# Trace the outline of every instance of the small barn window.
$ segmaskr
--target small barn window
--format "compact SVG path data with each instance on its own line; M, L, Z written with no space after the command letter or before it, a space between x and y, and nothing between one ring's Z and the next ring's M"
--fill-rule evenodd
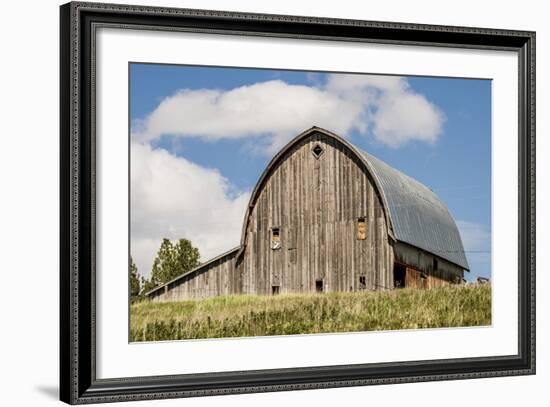
M273 286L272 287L272 295L278 295L280 292L280 286L275 285Z
M324 151L323 147L319 144L317 144L312 148L312 152L314 156L314 157L318 159L323 153Z
M323 292L323 280L316 280L315 285L316 292L321 293L319 292Z
M366 224L366 218L364 217L359 217L357 221L357 240L366 240L367 231Z
M438 269L438 261L435 257L433 260L433 271L437 271Z
M359 276L359 289L361 290L365 290L366 288L366 276Z
M272 228L271 231L271 246L272 250L277 250L281 248L280 232L280 228Z

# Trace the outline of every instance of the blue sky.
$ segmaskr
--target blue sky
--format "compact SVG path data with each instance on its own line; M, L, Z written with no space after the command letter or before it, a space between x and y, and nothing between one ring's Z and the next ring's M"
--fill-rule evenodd
M259 176L275 152L300 131L315 125L331 130L431 188L447 205L460 229L471 270L467 277L490 276L491 195L491 82L487 80L331 74L313 72L142 64L130 64L130 99L132 172L131 251L141 273L147 276L161 238L187 237L200 247L203 261L237 245L247 199ZM224 225L224 233L220 236L220 224Z

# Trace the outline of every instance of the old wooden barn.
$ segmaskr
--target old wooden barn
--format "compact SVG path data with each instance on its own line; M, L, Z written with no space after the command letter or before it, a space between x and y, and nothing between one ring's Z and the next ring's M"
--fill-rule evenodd
M294 138L273 158L262 174L252 194L244 219L239 246L208 261L196 268L149 292L148 297L156 301L179 300L233 294L275 295L285 293L372 290L406 287L429 288L462 281L464 272L468 267L460 235L455 222L443 202L427 187L369 154L359 150L343 138L324 129L313 127Z

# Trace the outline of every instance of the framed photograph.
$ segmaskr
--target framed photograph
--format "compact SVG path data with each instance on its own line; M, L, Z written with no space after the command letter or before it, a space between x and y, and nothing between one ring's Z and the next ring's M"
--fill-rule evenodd
M91 403L517 375L535 374L535 33L505 30L72 2L60 7L61 102L60 397L69 404Z

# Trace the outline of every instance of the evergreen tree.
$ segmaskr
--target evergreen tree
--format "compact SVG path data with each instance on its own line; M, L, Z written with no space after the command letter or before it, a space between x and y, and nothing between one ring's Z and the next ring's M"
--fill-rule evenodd
M157 286L157 284L155 284L150 280L148 280L142 276L141 279L141 286L142 288L140 294L140 299L144 299L147 292L151 290Z
M200 254L198 248L194 247L193 246L190 240L184 239L179 239L174 248L175 250L175 254L177 267L176 274L172 278L187 272L197 267L200 263Z
M179 239L177 243L173 244L169 239L165 238L162 241L156 257L153 263L150 282L156 286L165 283L182 274L191 270L200 264L200 255L198 249L194 247L190 241L186 239Z
M133 261L133 257L130 257L130 298L132 302L133 302L139 299L141 289L140 285L141 286L138 272L137 267Z

